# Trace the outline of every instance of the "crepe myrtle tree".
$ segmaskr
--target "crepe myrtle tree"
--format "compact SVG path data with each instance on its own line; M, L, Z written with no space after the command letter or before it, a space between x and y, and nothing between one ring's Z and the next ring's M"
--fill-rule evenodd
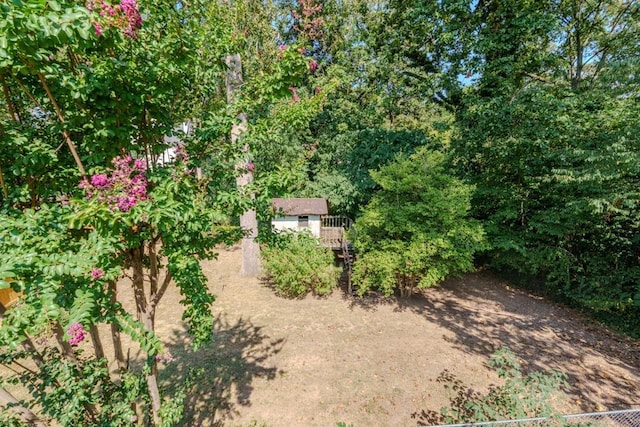
M171 281L179 287L185 309L183 319L188 325L196 347L207 342L211 334L213 322L211 308L214 298L208 291L198 260L214 257L213 247L220 242L232 243L240 234L237 228L217 225L223 216L202 195L195 177L183 162L148 172L143 161L126 156L114 159L112 167L81 181L82 197L71 199L66 205L42 205L39 209L3 215L0 237L4 250L2 256L4 282L23 294L21 301L6 311L1 329L3 361L15 374L4 379L10 384L22 384L33 391L33 400L23 406L41 406L44 418L55 418L63 424L101 424L115 418L124 426L135 417L145 417L145 408L150 407L150 416L157 425L171 420L162 415L181 402L162 399L157 382L158 360L163 357L163 348L154 333L156 309ZM121 338L123 332L138 343L144 354L144 367L138 373L129 369ZM124 310L117 297L119 286L131 286L135 302L135 311L131 313ZM101 343L107 326L115 352L108 355ZM109 375L107 358L117 365L116 375ZM55 341L39 341L33 338L46 336L50 331ZM36 369L27 367L26 358L36 361Z
M181 419L185 389L176 389L170 397L158 387L158 364L172 361L155 334L155 312L171 282L179 287L184 316L196 348L210 340L213 321L211 310L213 299L198 261L213 257L216 244L237 242L243 231L229 224L234 206L243 205L242 194L224 193L215 187L219 176L238 173L221 166L208 170L209 177L197 178L195 173L214 144L224 144L225 138L208 139L205 128L191 144L197 148L181 147L174 162L160 166L155 160L165 147L161 137L176 124L198 112L198 123L232 122L238 109L246 108L246 98L228 107L214 98L225 64L203 65L200 54L219 58L234 47L221 5L195 1L176 9L160 2L113 1L0 1L0 82L4 107L0 114L0 288L11 288L22 296L12 307L1 307L0 362L3 366L0 382L0 424L119 425L173 425ZM267 104L282 94L267 89L274 86L295 87L307 66L307 60L295 50L282 61L282 82L265 78L259 102ZM130 363L125 352L124 336L142 351L142 363ZM133 292L134 308L128 312L119 291L128 288ZM273 57L282 53L274 48Z

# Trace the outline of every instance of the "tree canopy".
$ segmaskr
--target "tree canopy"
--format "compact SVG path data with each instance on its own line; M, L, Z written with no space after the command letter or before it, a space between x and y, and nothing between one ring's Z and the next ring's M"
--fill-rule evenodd
M15 408L0 415L1 422L39 422L54 420L63 425L126 425L135 419L142 425L174 425L181 418L181 390L167 396L157 385L158 362L165 353L154 331L155 309L170 281L181 288L186 321L197 346L210 339L213 299L198 261L215 256L216 244L235 242L245 235L236 218L249 207L257 209L264 243L268 241L271 196L327 197L334 213L354 217L359 254L354 273L362 291L375 288L390 296L397 288L405 295L481 264L531 283L541 283L542 290L632 335L640 336L640 5L634 0L388 0L331 0L207 2L128 0L0 0L0 286L23 294L19 304L1 310L0 347L3 362L17 372L0 383L0 406ZM242 58L244 83L232 97L227 92L225 58L233 53ZM124 333L144 349L144 366L129 368L118 350ZM107 371L100 330L107 329L116 349L117 374ZM117 300L117 285L124 281L135 290L136 311L126 312ZM32 391L32 399L16 400L8 386L21 385ZM235 178L250 171L256 181L238 190ZM248 128L240 139L230 136L242 116ZM36 369L24 368L28 358ZM34 338L51 336L44 344Z

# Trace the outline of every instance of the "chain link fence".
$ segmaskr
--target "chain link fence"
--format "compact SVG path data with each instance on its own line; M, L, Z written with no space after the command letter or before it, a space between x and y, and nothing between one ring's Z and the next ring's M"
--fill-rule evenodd
M640 427L640 409L625 410L566 415L556 419L542 418L532 418L513 420L474 423L452 424L440 427L499 427L541 427L545 426L553 427L557 426L588 427Z

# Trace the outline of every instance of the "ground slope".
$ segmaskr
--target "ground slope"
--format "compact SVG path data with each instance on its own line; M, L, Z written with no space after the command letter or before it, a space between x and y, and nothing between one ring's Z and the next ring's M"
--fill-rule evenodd
M158 312L158 333L177 360L164 366L162 378L165 385L178 384L186 378L189 367L202 368L188 402L189 426L226 425L243 425L255 420L271 426L331 426L341 421L360 426L405 426L417 424L413 414L424 409L437 410L447 402L444 390L435 380L443 369L449 369L472 387L482 390L497 379L486 366L487 359L499 346L506 345L521 358L527 369L558 369L567 373L572 387L568 412L610 410L640 406L640 343L614 334L576 313L514 289L490 274L478 273L453 280L408 300L377 301L347 298L341 291L322 299L310 297L300 300L287 300L277 297L258 280L239 277L240 250L234 248L221 252L218 260L204 263L211 289L218 297L213 309L217 316L214 343L196 352L185 350L185 332L180 320L179 296L175 287L169 290Z

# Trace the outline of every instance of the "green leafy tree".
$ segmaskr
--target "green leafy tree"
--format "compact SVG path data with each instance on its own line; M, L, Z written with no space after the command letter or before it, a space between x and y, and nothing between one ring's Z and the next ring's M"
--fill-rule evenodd
M115 5L101 0L80 5L75 2L1 2L0 73L4 105L0 135L0 245L0 287L10 287L23 295L19 302L8 309L2 306L0 334L1 362L15 373L1 379L0 404L11 416L32 423L54 422L64 425L173 425L179 421L184 389L167 396L158 386L158 360L166 356L154 331L156 309L171 282L180 288L185 319L197 346L207 343L212 331L211 296L198 261L213 257L215 244L235 242L243 234L230 218L248 203L243 195L234 193L227 184L236 176L234 150L226 140L238 110L272 111L264 107L289 92L285 85L297 84L302 70L308 73L308 62L295 51L277 63L281 73L250 84L264 96L249 103L245 97L230 106L220 91L224 80L224 54L239 46L225 6L197 1L182 4L125 0ZM197 124L200 129L177 150L173 162L160 161L167 146L163 137L187 119ZM141 348L141 365L127 363L122 344L123 333ZM135 299L135 310L127 313L118 300L118 287L131 286ZM106 330L116 354L106 354L102 345ZM200 178L196 171L214 158L206 176ZM17 399L10 388L30 392L30 398ZM106 370L111 362L118 368L114 373Z
M359 252L354 268L353 282L358 284L361 295L370 289L377 289L388 296L398 289L402 295L410 295L415 289L433 286L450 276L474 269L473 258L475 252L485 248L484 233L479 222L468 218L473 187L444 172L443 153L422 149L408 158L399 158L394 162L371 173L373 179L381 187L356 222L356 247Z
M613 1L602 2L560 2L508 24L496 10L487 9L486 20L499 23L505 34L478 33L483 37L469 41L485 59L478 70L477 83L469 88L457 115L458 132L452 142L454 162L463 177L478 186L473 205L474 216L484 220L491 245L493 265L499 269L542 278L548 291L634 335L638 334L637 311L633 298L638 294L637 235L637 144L639 136L636 117L638 112L637 61L627 54L627 46L638 46L637 24L640 10L635 2ZM498 2L495 7L509 7ZM495 42L502 36L504 43Z

